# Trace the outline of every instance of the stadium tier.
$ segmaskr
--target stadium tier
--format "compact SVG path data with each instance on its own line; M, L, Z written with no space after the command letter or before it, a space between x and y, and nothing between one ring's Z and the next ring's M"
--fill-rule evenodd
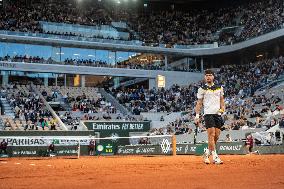
M80 2L68 0L63 0L59 2L55 2L51 0L45 1L36 1L32 3L28 1L19 0L15 1L6 1L2 9L0 16L0 29L5 30L36 33L42 33L55 35L74 36L90 38L122 39L127 40L137 39L147 44L177 44L184 45L211 44L217 39L220 45L224 45L242 41L281 28L283 24L283 8L281 0L261 1L255 0L241 4L237 6L231 6L212 9L202 7L183 10L176 9L168 10L158 10L152 9L145 11L138 7L137 10L127 6L115 7L109 6L107 1L90 1ZM100 27L104 27L110 31L119 31L121 35L117 37L111 33L107 34L98 32ZM82 30L73 30L81 26Z

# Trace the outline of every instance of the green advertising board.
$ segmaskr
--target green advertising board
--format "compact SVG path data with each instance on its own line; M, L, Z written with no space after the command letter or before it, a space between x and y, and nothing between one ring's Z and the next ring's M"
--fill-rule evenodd
M118 146L117 149L116 154L123 155L171 155L172 153L172 147L165 149L166 148L162 146L164 145L128 145L124 146ZM176 151L178 155L191 155L195 154L195 150L196 148L194 144L177 144Z
M206 148L207 149L208 148L208 144L206 143L198 143L197 142L196 147L195 155L203 155Z
M150 121L141 121L137 122L129 121L119 121L121 122L115 121L117 122L109 121L110 122L104 121L84 121L85 126L89 129L87 130L92 130L96 132L105 132L110 134L113 133L123 133L136 132L140 132L149 131L150 129Z
M36 156L45 157L49 155L48 151L48 147L44 146L11 146L7 148L7 152L9 157L32 157ZM78 152L78 147L77 145L65 146L56 146L55 144L55 149L54 151L56 155L61 156L77 156ZM88 147L86 146L80 146L80 155L88 155Z
M244 142L221 142L217 143L217 153L220 154L245 154ZM203 155L204 151L208 148L208 144L206 143L199 143L201 144L196 144L196 155Z
M150 121L141 121L137 122L129 121L115 121L117 122L109 121L84 121L85 126L91 131L94 131L94 133L99 133L99 137L101 138L110 137L129 137L129 133L134 132L148 132L150 129ZM99 140L98 143L104 145L106 145L111 142L115 149L117 145L128 145L129 143L129 139L116 139L110 140L112 139L107 139L105 140Z
M89 141L88 137L94 133L91 131L0 131L0 141L4 140L8 143L7 152L9 157L18 157L41 156L48 156L48 146L53 142L55 146L55 154L62 156L72 156L78 154L78 140L75 140L70 137L71 136L80 138L81 137L85 138L80 140L80 155L88 155L88 149Z
M117 149L117 154L124 155L168 155L172 154L172 147L168 148L170 149L165 150L162 145L128 145L124 146L118 146ZM207 147L207 143L202 143L200 144L177 144L176 151L177 155L202 155ZM227 143L223 142L225 143L218 143L217 145L218 153L221 154L245 154L244 148L242 142L231 142Z
M265 146L257 146L253 147L253 151L258 151L260 155L261 154L284 154L284 146L283 144L281 145Z

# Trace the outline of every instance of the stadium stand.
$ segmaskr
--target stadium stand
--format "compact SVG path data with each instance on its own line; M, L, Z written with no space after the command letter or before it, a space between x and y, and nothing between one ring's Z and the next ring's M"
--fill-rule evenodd
M5 97L9 103L13 110L14 116L5 116L4 121L5 130L56 130L60 129L56 121L52 117L51 113L46 109L42 101L38 95L34 93L30 86L11 84L7 86L2 86L2 93Z
M76 1L67 1L53 2L52 0L30 4L20 0L17 1L10 1L6 6L5 11L1 11L0 18L0 29L14 31L52 34L70 36L104 38L104 35L88 36L84 36L83 34L60 31L55 31L51 32L44 29L42 22L53 23L78 24L82 25L93 26L111 25L111 21L125 21L139 35L139 39L146 44L168 44L172 45L176 44L191 45L213 43L215 41L222 45L229 44L245 40L283 27L282 0L260 1L254 0L236 7L221 8L217 10L197 10L181 11L177 10L171 11L153 11L149 13L135 13L125 14L125 11L117 12L116 16L111 18L112 14L103 7L103 3L94 1L83 3L80 8ZM238 32L221 32L227 27L238 28ZM218 34L222 33L220 39Z
M225 117L226 124L224 129L229 130L243 130L251 128L262 128L268 130L271 126L269 122L275 118L270 115L278 115L277 111L283 106L283 94L270 92L272 89L264 95L255 95L257 89L282 77L284 73L284 58L281 56L277 58L266 59L248 64L242 65L221 66L216 75L217 82L223 85L225 89L226 103L226 110L227 114ZM120 102L132 110L133 114L139 115L142 112L147 112L155 114L162 113L180 112L185 111L192 115L197 90L200 83L196 83L187 87L174 86L169 89L154 89L148 90L143 88L133 89L113 89L112 93ZM155 128L149 133L156 134L190 134L196 128L193 124L193 117L188 118L187 114L171 122L167 125L160 128ZM283 89L279 88L273 90L283 92ZM201 131L205 131L204 127Z
M284 73L284 69L283 64L284 60L282 56L277 58L258 61L253 63L242 65L234 65L222 66L217 73L217 79L220 84L224 85L225 91L227 98L228 104L232 104L236 96L243 97L251 96L260 87L276 79ZM174 112L185 111L189 108L192 108L195 100L195 94L197 91L198 83L185 87L181 87L177 85L174 86L169 89L154 89L148 90L143 88L135 89L117 90L113 89L112 92L120 102L126 106L131 108L134 114L139 114L141 111L146 112Z
M17 55L11 58L8 54L7 56L1 57L0 56L0 61L15 62L32 63L53 64L69 65L82 66L102 67L113 68L122 68L133 69L154 70L165 70L165 67L163 63L156 63L152 56L145 57L144 59L139 59L123 61L113 65L108 63L104 61L88 59L71 59L67 58L62 62L58 62L54 60L51 59L53 58L45 59L42 57L36 57L24 55ZM179 69L175 69L175 71L191 71L193 70ZM169 66L166 70L172 70Z

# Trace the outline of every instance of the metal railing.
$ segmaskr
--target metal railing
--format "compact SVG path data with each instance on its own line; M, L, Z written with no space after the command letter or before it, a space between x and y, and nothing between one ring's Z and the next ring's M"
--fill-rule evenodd
M132 115L132 113L117 101L117 99L108 93L102 88L99 88L99 91L102 95L103 96L107 99L106 100L113 104L123 115Z
M62 129L63 130L68 130L68 129L65 124L64 124L60 118L55 112L45 99L43 96L38 90L34 84L31 84L32 89L34 90L36 94L38 94L40 98L43 102L44 104L51 113L53 117L54 118L56 119L59 125Z

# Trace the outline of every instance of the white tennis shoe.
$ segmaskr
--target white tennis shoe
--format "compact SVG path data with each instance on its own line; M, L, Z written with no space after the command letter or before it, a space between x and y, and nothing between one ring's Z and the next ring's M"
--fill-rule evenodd
M203 160L205 164L210 164L209 154L210 156L210 154L208 149L205 149L205 151L203 155Z
M220 156L215 156L217 157L213 158L213 163L216 164L223 164L223 161L218 157Z

